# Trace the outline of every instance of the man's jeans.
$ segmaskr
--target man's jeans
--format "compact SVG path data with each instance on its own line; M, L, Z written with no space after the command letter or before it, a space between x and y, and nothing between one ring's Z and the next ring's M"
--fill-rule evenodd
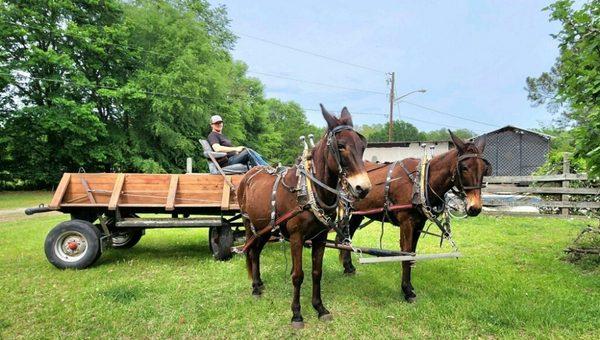
M262 156L255 151L251 149L246 148L241 152L235 155L228 158L228 165L238 164L239 163L243 164L247 164L251 167L260 165L264 165L268 166L268 164L262 157Z

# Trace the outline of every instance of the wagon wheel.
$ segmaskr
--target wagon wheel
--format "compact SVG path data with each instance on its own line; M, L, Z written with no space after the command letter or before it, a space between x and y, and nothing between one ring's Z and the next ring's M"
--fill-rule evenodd
M450 216L458 219L467 217L465 201L463 199L455 195L448 194L446 197L446 203Z
M101 253L100 231L94 225L87 221L74 219L60 223L50 231L45 240L45 253L48 261L58 268L63 269L69 268L82 269L90 266L98 259Z
M144 234L144 229L129 229L131 230L118 231L111 234L111 247L117 249L126 249L131 248L136 245Z
M119 229L114 227L114 220L109 222L109 228L115 232L111 232L111 247L115 249L127 249L131 248L137 244L145 233L145 229ZM128 213L121 216L127 218L139 218L139 216L134 213Z
M214 226L209 228L209 247L215 259L222 261L228 260L232 257L232 253L231 248L233 245L233 241L234 237L232 229L226 221L223 221L222 226Z

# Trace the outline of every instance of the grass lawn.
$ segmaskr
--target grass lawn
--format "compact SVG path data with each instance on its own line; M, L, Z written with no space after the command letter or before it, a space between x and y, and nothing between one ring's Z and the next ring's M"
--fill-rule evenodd
M0 191L0 210L6 209L25 208L38 206L41 203L48 205L52 198L53 193L49 191L25 191L27 192L19 191Z
M195 229L149 230L137 246L129 250L108 250L92 268L83 271L58 270L48 263L43 252L43 243L48 230L68 216L58 215L35 215L0 224L0 307L0 338L31 337L37 338L80 337L144 337L277 338L294 336L382 338L401 337L532 337L597 338L600 327L600 272L583 270L562 260L562 251L585 225L587 221L535 218L481 217L458 221L454 225L455 236L464 258L419 262L413 272L413 282L418 296L416 304L406 304L400 292L400 264L357 265L358 275L345 277L335 251L327 250L324 263L323 296L325 306L335 315L332 323L319 322L310 303L311 288L309 250L305 250L305 278L301 299L306 326L304 330L294 331L289 327L291 296L289 246L278 244L269 244L263 253L262 270L266 288L262 299L251 298L251 286L246 274L244 257L238 256L227 262L213 261L208 250L207 231ZM371 226L356 236L356 244L376 247L380 228ZM396 249L398 230L390 226L386 228L383 246ZM440 252L435 239L428 236L422 240L420 251ZM3 205L8 201L0 195Z

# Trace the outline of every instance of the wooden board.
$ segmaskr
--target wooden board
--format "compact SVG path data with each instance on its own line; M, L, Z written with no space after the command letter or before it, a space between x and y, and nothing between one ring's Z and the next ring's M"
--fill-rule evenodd
M111 210L121 207L127 208L138 207L156 208L161 207L167 211L172 211L179 207L186 208L212 208L219 207L225 210L239 210L235 193L225 182L224 178L220 175L202 174L176 174L96 173L85 173L73 174L65 173L52 200L51 206L56 209L63 208L104 207ZM234 185L239 185L243 175L227 176ZM94 199L94 203L90 202L84 183L85 180Z
M59 208L70 182L71 178L71 174L67 173L65 173L62 177L60 182L49 206L50 208L55 209Z
M167 197L165 209L167 211L173 211L175 207L175 198L177 190L179 175L171 175L171 178Z
M116 209L123 185L125 177L125 175L123 174L118 174L111 196L108 206L109 211L110 210L116 210Z
M520 193L543 194L571 194L594 195L600 195L600 188L575 188L553 187L520 187L510 186L490 185L486 188L482 190L486 193Z
M496 184L509 184L513 183L534 182L551 182L567 180L588 180L587 174L561 174L559 175L553 175L531 176L496 176L484 177L484 182Z

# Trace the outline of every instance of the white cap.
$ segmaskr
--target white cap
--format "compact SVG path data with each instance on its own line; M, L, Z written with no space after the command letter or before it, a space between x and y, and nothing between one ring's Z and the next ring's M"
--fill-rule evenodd
M222 116L217 115L213 115L212 117L211 115L211 124L218 123L218 122L222 122L224 120L220 117Z

